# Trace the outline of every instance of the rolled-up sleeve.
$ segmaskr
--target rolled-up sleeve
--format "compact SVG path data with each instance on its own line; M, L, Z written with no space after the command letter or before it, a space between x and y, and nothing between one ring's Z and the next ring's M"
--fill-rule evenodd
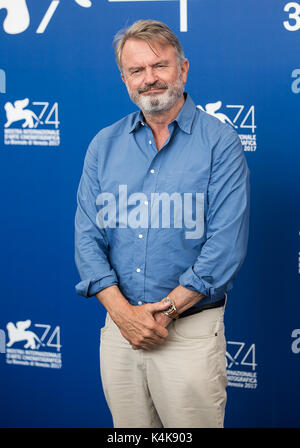
M240 139L233 129L224 137L219 140L213 155L210 180L208 187L208 201L206 217L206 232L207 238L195 263L186 270L179 278L179 283L184 287L195 290L212 299L219 299L232 288L232 282L236 276L246 256L249 230L249 207L250 198L249 171Z
M109 261L108 250L108 244L105 233L105 229L101 229L97 224L96 219L97 215L96 200L101 191L97 174L98 172L98 159L95 138L91 143L88 149L85 157L83 169L77 193L77 208L75 218L75 261L81 280L75 287L77 293L85 297L90 297L105 288L109 286L118 284L118 279L116 273L112 268Z

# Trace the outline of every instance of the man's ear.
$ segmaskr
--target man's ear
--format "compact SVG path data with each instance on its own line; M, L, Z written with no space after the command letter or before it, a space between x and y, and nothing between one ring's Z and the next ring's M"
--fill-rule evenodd
M189 61L186 59L185 58L181 66L181 75L184 82L186 82L189 69Z
M125 77L121 71L121 78L126 85L126 81Z

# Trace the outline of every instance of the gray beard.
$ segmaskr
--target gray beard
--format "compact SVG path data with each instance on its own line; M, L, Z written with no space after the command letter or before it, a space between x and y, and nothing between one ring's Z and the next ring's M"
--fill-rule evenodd
M144 96L135 91L130 90L127 85L128 92L132 101L141 109L143 113L148 114L156 114L165 111L170 110L175 104L179 98L183 95L185 86L182 80L179 78L174 84L166 89L164 93L156 94L152 94Z

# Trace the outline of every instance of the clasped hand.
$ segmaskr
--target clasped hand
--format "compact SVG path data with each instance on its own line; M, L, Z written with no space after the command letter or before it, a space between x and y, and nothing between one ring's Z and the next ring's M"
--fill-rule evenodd
M168 335L167 326L172 320L162 312L169 308L170 303L156 302L158 303L154 303L136 306L129 305L128 311L117 318L116 323L118 326L123 337L129 341L135 351L139 349L149 350L164 342Z

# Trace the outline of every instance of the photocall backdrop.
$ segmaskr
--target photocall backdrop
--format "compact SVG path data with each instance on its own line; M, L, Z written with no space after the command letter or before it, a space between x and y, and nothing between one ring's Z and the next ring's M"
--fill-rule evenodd
M251 216L248 255L229 295L225 319L227 339L228 400L225 427L298 427L300 420L299 400L300 322L299 280L300 270L299 154L300 150L300 2L283 0L157 0L92 0L0 0L0 158L1 220L0 403L0 427L113 427L100 382L98 349L100 329L104 324L105 311L95 297L88 299L76 295L74 286L80 280L74 262L74 218L76 207L76 193L88 144L98 131L134 111L136 107L130 100L114 60L112 40L117 31L140 19L152 18L167 23L179 37L190 63L190 70L186 89L198 106L234 127L240 136L251 174Z

